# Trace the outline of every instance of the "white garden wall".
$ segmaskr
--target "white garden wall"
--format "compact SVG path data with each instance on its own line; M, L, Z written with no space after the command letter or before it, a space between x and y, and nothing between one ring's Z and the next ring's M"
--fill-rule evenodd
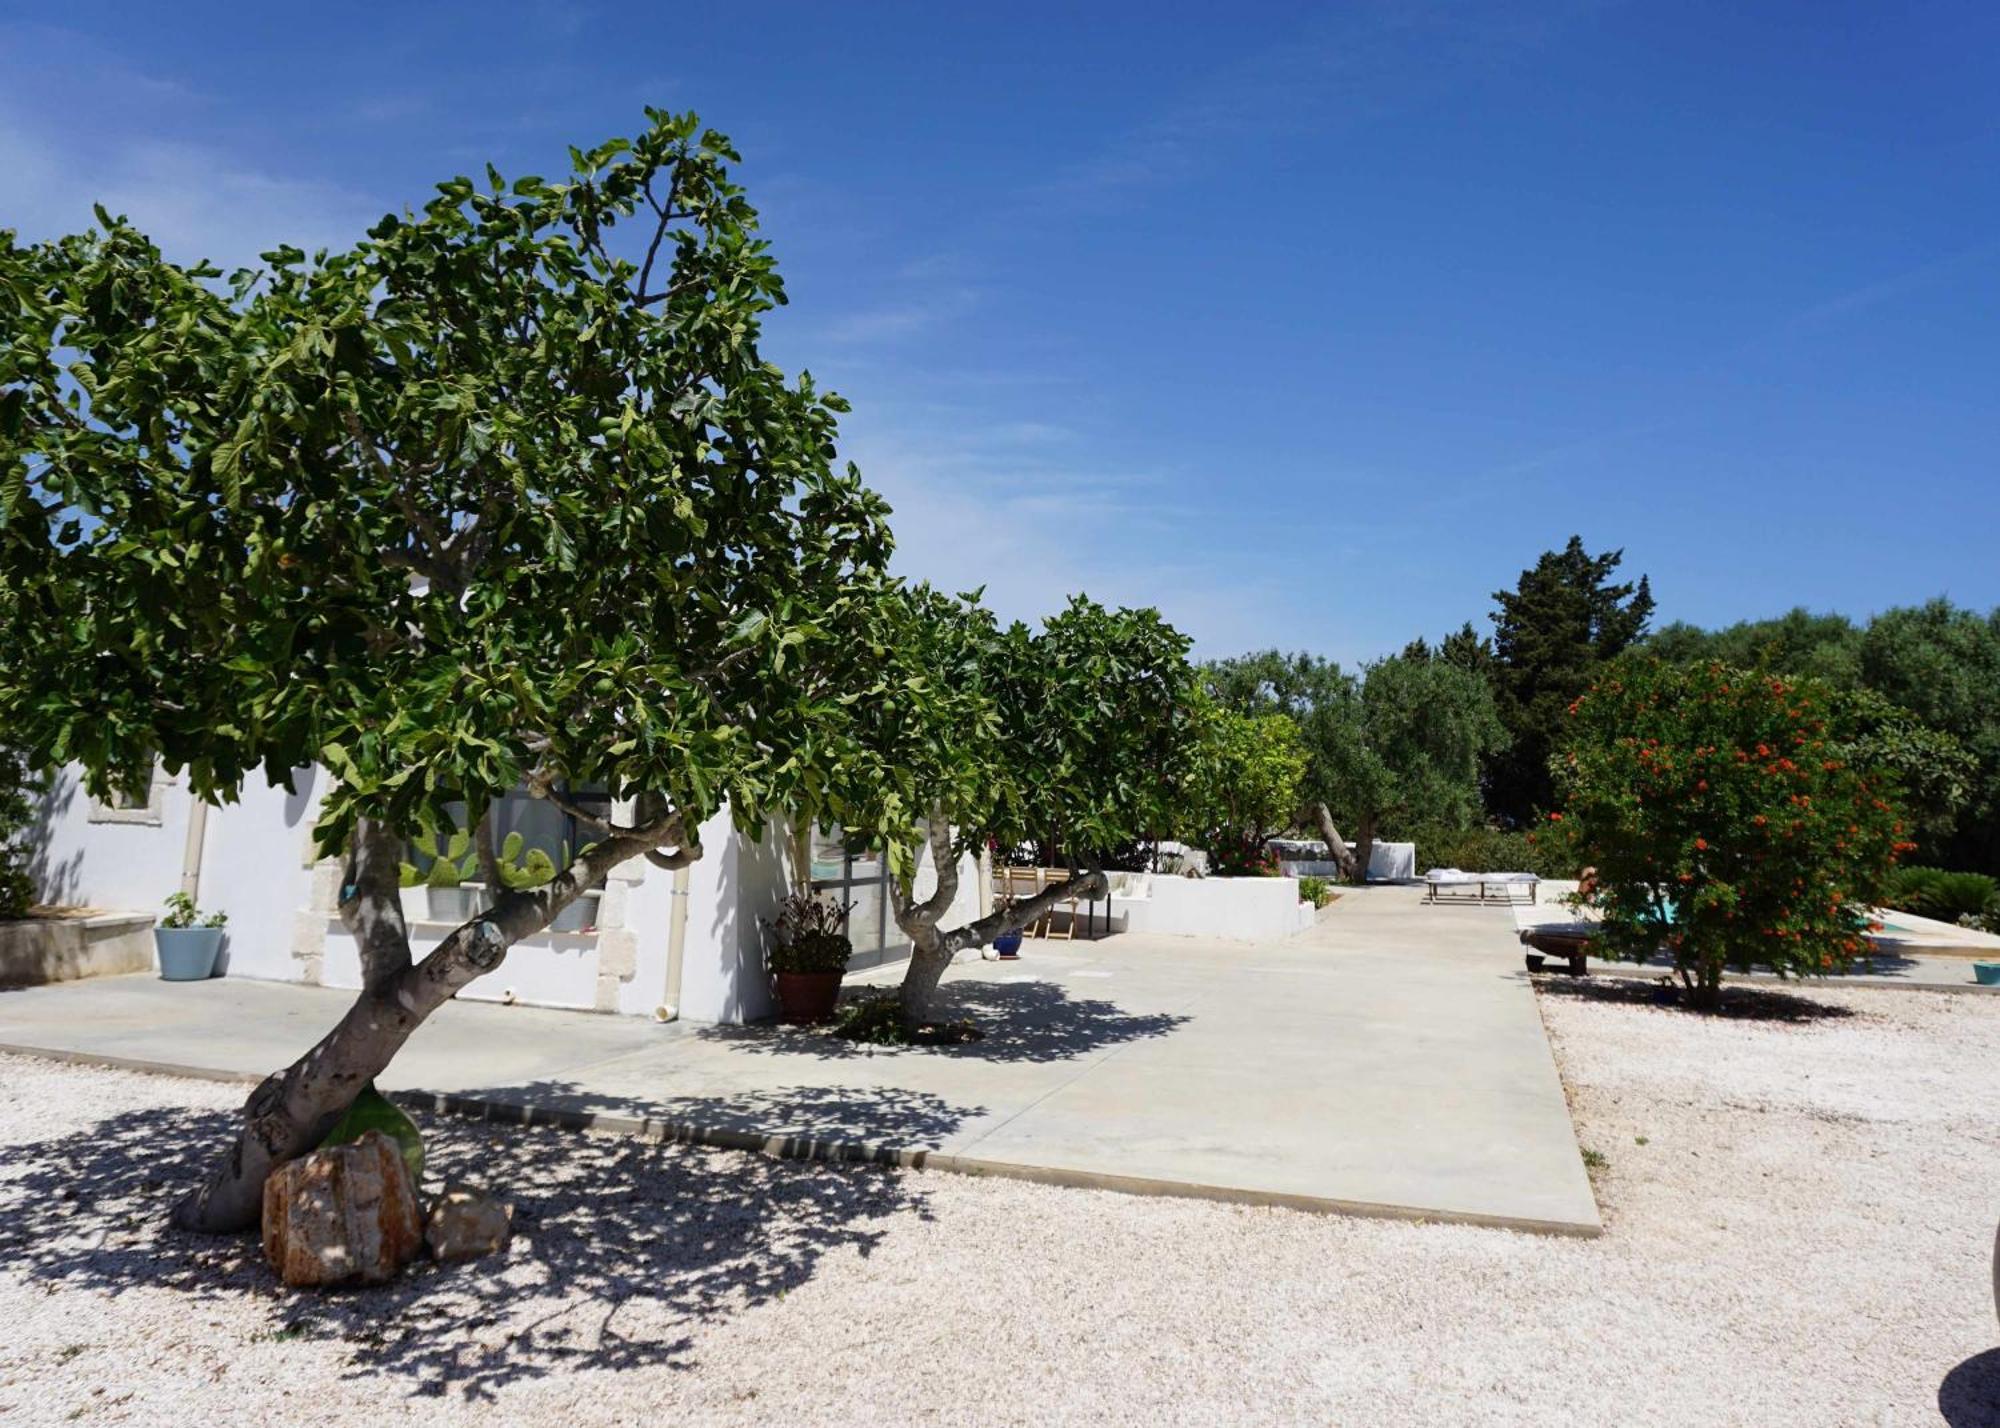
M1126 874L1122 893L1115 886L1111 901L1111 925L1119 931L1263 941L1283 939L1315 925L1316 909L1300 900L1297 878L1229 877L1190 878L1164 875Z

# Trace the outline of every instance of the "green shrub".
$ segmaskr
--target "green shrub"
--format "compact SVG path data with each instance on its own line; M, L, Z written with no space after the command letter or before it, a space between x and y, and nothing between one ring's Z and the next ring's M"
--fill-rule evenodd
M29 770L25 760L11 749L0 747L0 918L22 918L34 900L35 890L27 869L28 852L22 837L32 824L34 795L40 791L40 782Z
M1580 866L1563 846L1531 837L1528 833L1484 827L1419 830L1415 838L1419 871L1431 868L1456 868L1473 872L1529 872L1543 878L1575 878Z
M1842 971L1864 948L1870 905L1879 899L1899 858L1914 847L1890 798L1894 784L1842 757L1834 695L1816 683L1712 666L1690 669L1636 660L1614 666L1570 706L1567 748L1557 774L1565 805L1551 814L1539 842L1568 846L1577 862L1596 866L1601 919L1595 945L1610 955L1642 960L1666 947L1695 1007L1717 1006L1722 969L1767 966L1782 976Z
M1883 894L1887 906L1948 922L1991 923L2000 919L2000 880L1975 872L1956 872L1933 867L1914 866L1895 869Z
M851 904L828 901L811 892L790 894L781 905L778 916L767 923L770 933L766 959L771 973L843 973L851 954L851 942L844 928Z
M1309 902L1316 908L1324 908L1332 900L1332 890L1326 878L1308 875L1299 878L1299 895L1302 900Z
M194 928L215 929L224 927L228 921L226 913L218 911L203 915L189 895L183 892L177 892L164 899L168 912L158 920L158 926L163 929L178 930Z

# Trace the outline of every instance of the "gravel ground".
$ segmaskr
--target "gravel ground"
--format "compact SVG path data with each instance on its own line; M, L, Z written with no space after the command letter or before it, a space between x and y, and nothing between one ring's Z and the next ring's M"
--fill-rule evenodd
M1645 991L1585 984L1545 994L1542 1004L1605 1209L1606 1237L1579 1242L1463 1227L1398 1224L932 1175L805 1166L722 1152L437 1121L428 1126L434 1166L508 1186L521 1230L504 1261L418 1270L383 1291L291 1296L274 1286L249 1241L190 1240L159 1229L160 1215L243 1093L238 1088L0 1057L0 1423L377 1423L386 1407L403 1423L879 1422L1828 1424L2000 1423L2000 1357L1988 1265L2000 1203L2000 1129L1992 1116L2000 999L1882 991L1819 992L1754 1008L1775 1015L1712 1021L1628 999Z

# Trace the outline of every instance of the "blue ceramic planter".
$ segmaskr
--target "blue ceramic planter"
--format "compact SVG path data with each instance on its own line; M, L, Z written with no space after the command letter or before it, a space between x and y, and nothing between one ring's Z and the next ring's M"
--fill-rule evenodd
M154 936L161 977L165 980L190 981L209 979L214 973L223 933L222 928L155 928Z
M1981 985L2000 986L2000 962L1974 962L1973 969L1977 983Z
M1018 957L1023 935L1017 930L995 938L993 944L997 956L1002 959L1014 959Z

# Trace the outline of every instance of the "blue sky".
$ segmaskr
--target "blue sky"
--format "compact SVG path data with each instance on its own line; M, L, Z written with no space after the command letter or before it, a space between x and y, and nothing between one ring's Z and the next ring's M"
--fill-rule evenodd
M901 568L960 589L983 582L1002 613L1033 618L1079 588L1108 601L1157 604L1211 655L1276 643L1358 660L1487 615L1491 592L1575 530L1651 575L1663 617L1718 623L1804 605L1859 614L1940 593L1985 608L2000 590L2000 10L1988 3L978 6L345 5L201 5L72 6L59 26L0 23L0 222L35 237L86 225L93 198L129 213L177 256L243 259L279 240L338 244L456 171L560 172L566 146L635 130L643 104L694 109L735 139L794 301L770 326L768 354L850 397L845 452L896 505Z

